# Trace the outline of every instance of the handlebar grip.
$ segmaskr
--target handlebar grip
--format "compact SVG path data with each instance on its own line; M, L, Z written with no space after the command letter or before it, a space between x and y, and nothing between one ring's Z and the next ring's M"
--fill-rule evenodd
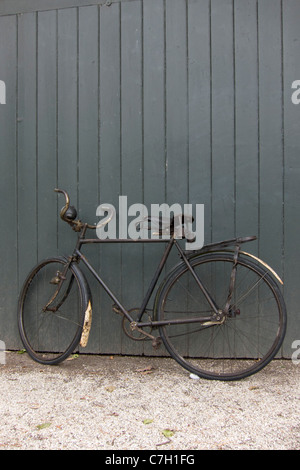
M60 216L62 220L66 220L64 216L69 207L70 203L70 199L68 193L64 190L56 188L55 187L54 191L60 193L64 194L66 202L65 201L65 206L61 209Z

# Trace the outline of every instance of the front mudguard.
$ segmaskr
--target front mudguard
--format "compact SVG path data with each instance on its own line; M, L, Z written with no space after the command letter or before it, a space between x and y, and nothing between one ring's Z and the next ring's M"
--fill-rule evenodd
M86 278L84 274L76 262L71 262L71 266L75 273L79 281L80 285L82 289L82 299L84 311L85 312L80 342L80 347L85 347L87 346L92 320L92 296L90 288ZM68 262L68 258L62 257L64 261Z

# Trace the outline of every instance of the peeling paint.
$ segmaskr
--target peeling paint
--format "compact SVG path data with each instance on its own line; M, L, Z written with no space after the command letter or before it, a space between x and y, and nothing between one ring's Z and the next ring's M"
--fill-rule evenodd
M89 336L92 320L92 310L91 301L89 301L85 314L85 316L82 333L80 342L80 346L85 347L87 346Z

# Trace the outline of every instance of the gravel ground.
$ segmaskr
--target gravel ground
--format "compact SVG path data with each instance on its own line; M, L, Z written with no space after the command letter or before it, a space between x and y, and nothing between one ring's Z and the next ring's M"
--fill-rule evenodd
M66 361L59 366L49 367L35 363L27 355L7 352L5 365L0 365L1 383L0 422L0 449L51 449L146 450L164 451L177 450L235 450L252 449L279 450L300 448L300 396L299 392L300 366L293 365L291 361L274 361L262 371L251 377L238 382L221 382L191 379L188 373L170 358L90 356L84 355Z

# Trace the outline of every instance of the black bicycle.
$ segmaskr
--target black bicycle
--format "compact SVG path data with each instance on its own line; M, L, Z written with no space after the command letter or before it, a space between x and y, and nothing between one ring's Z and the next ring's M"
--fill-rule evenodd
M169 240L161 237L154 239L113 239L87 238L86 231L97 227L80 221L66 191L54 189L64 194L66 201L60 215L78 234L76 245L70 257L60 256L47 259L38 264L29 274L24 284L19 298L18 315L19 330L24 347L32 358L42 364L57 364L64 360L79 347L87 344L92 318L92 298L89 284L78 264L83 263L113 300L112 310L121 315L125 333L134 341L150 340L155 349L163 343L170 354L179 364L192 373L207 379L236 380L244 378L259 371L274 358L282 344L286 329L286 308L279 286L282 282L276 273L265 263L253 255L240 250L242 244L256 239L256 237L237 238L207 245L196 251L183 250L175 235L179 227L183 236L186 225L182 214L174 217L168 227L162 218L154 220L149 217L146 221L152 227L156 224L159 235L169 234ZM87 244L110 243L165 243L165 250L139 309L127 309L110 289L81 252L82 247ZM178 250L181 260L169 273L157 288L158 281L173 246ZM152 309L147 306L156 288Z

